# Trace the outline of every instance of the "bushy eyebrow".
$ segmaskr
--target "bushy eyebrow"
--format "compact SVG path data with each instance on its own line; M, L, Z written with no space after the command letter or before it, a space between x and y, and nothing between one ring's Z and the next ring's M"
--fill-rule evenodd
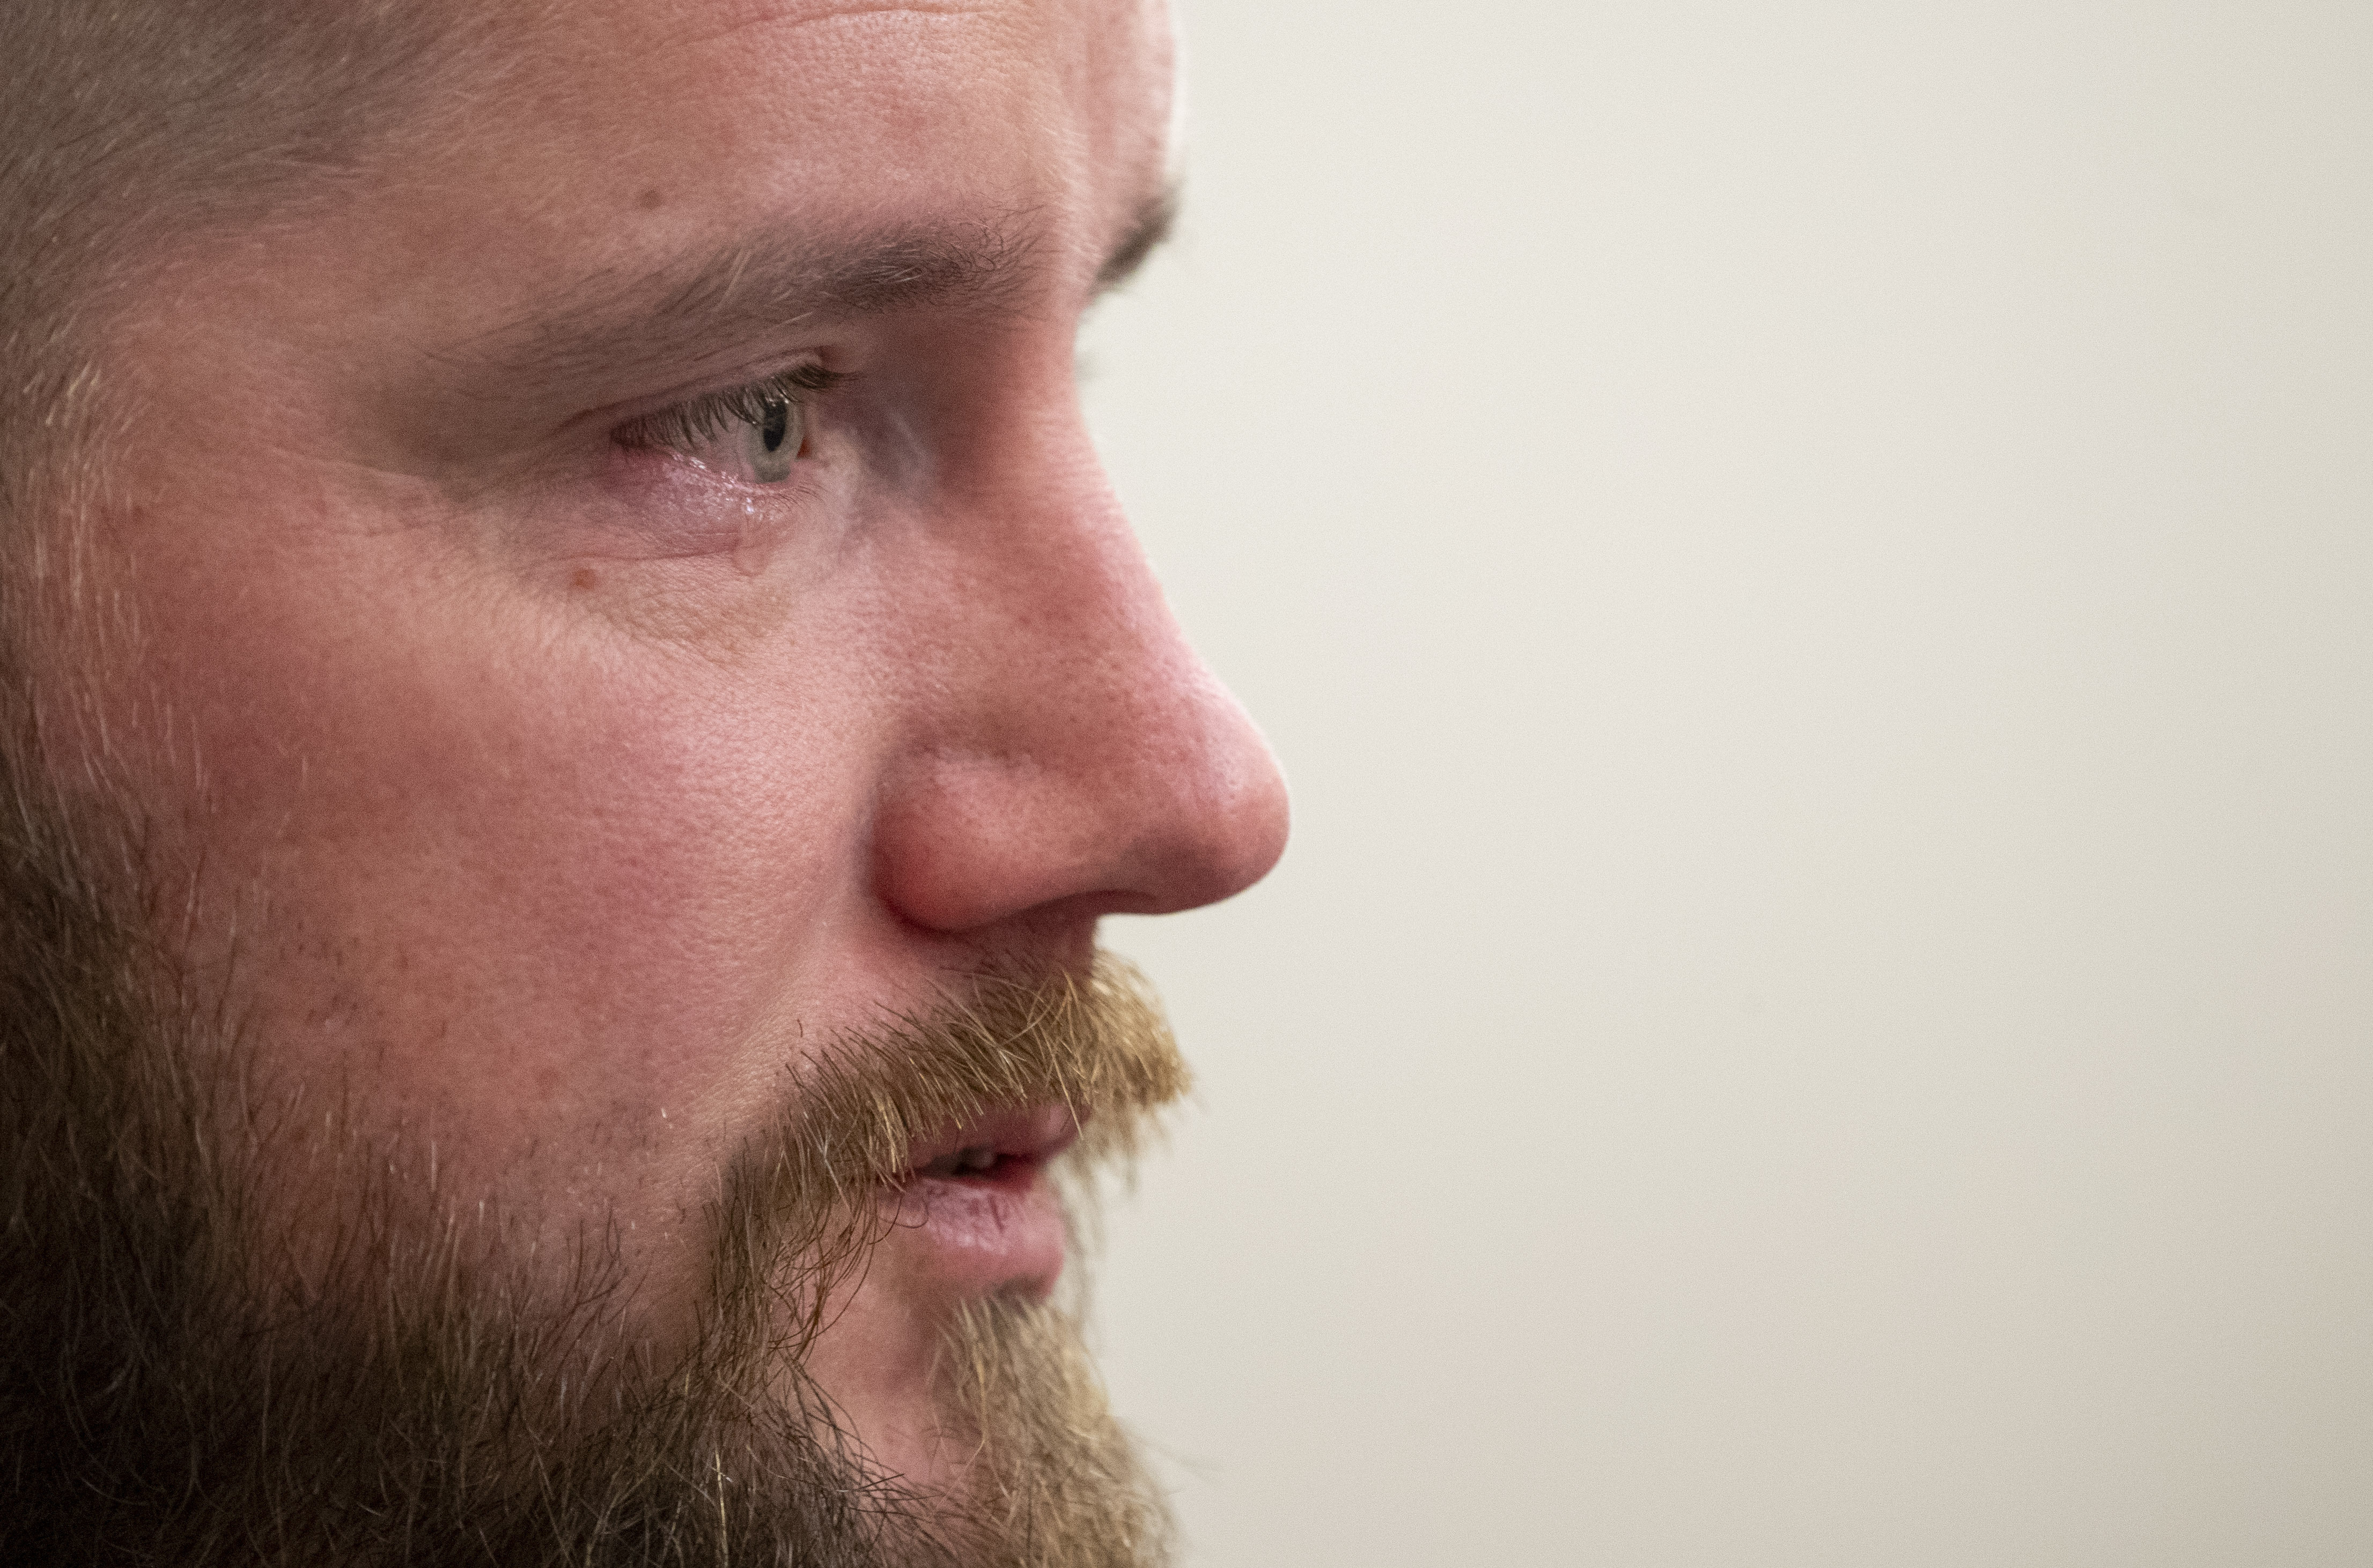
M812 232L767 234L677 263L626 275L613 270L589 275L561 297L476 341L463 357L507 377L565 380L644 360L679 364L810 322L852 319L905 308L953 308L996 313L1018 308L1032 283L1030 263L1040 241L1028 214L991 224L889 228L836 243L819 244ZM1097 270L1093 289L1100 294L1125 282L1170 232L1175 215L1175 192L1168 191L1144 203Z
M993 309L1010 307L1026 282L1029 244L1017 225L1007 223L964 228L913 226L884 230L834 243L818 243L812 231L760 235L731 246L630 274L613 269L588 275L554 300L479 339L465 350L466 358L503 375L563 379L644 360L680 362L814 320L851 319L929 305L964 305Z
M1097 272L1093 290L1098 295L1121 287L1135 275L1151 254L1170 238L1175 227L1180 198L1179 188L1173 183L1140 207L1133 223L1109 252Z

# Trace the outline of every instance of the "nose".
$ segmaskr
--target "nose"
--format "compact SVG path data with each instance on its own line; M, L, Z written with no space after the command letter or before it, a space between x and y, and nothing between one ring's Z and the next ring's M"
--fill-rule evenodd
M873 869L879 897L903 918L940 934L976 933L1020 916L1172 912L1223 899L1260 879L1283 851L1288 814L1284 784L1268 746L1246 714L1186 642L1086 441L1076 426L1036 463L1017 465L953 502L953 523L928 530L927 598L906 595L905 668L923 672L905 694L903 733L874 802Z

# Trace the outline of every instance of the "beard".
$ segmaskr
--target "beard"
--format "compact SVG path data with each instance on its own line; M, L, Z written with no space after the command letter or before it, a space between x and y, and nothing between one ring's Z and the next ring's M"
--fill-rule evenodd
M1132 970L1104 957L1086 978L992 971L969 976L939 1005L815 1051L799 1071L781 1116L733 1155L707 1207L706 1283L690 1332L659 1336L639 1325L614 1235L582 1238L564 1260L527 1260L398 1178L402 1153L351 1134L321 1194L337 1217L322 1268L294 1270L266 1213L288 1208L286 1121L221 996L198 996L155 940L156 903L107 894L84 845L43 814L18 811L0 876L0 1555L11 1563L799 1564L805 1568L922 1568L943 1564L1112 1568L1168 1559L1168 1516L1083 1350L1076 1266L1052 1302L995 1297L961 1307L944 1327L934 1372L934 1418L943 1450L969 1456L956 1482L921 1489L875 1465L808 1370L810 1352L897 1210L896 1184L917 1139L999 1107L1067 1103L1084 1131L1055 1172L1077 1245L1100 1169L1128 1159L1155 1109L1183 1092L1186 1075L1158 1008Z

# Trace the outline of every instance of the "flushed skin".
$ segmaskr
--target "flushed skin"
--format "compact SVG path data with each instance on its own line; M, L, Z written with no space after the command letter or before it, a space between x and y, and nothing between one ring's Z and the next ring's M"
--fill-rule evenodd
M803 1052L987 966L1085 970L1099 915L1183 910L1257 880L1282 847L1283 790L1260 738L1182 641L1089 448L1073 387L1072 335L1102 272L1162 193L1169 75L1166 22L1154 9L1105 0L873 6L592 0L523 44L503 78L339 188L267 225L186 234L145 261L140 301L111 333L106 361L135 411L87 533L95 628L36 679L58 756L105 756L108 788L140 810L155 873L177 889L184 958L239 1022L266 1090L386 1149L436 1204L501 1213L513 1257L558 1256L590 1224L615 1237L636 1311L662 1337L702 1287L703 1222L727 1155L775 1115ZM934 1447L926 1376L939 1328L964 1299L1046 1288L1043 1258L1018 1278L981 1279L920 1230L894 1230L816 1349L815 1375L882 1466L928 1486L955 1461ZM622 426L808 362L848 377L815 399L795 481L759 486L616 436ZM828 289L801 309L749 310L731 254L769 288L768 257L874 255L888 247L945 286ZM292 1137L262 1199L298 1274L342 1209L328 1155Z

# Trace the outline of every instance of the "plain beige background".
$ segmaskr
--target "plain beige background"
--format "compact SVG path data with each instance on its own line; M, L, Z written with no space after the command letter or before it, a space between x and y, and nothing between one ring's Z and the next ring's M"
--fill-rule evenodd
M2361 1565L2373 1562L2373 6L2336 4L1192 0L1187 215L1180 244L1091 331L1097 428L1184 620L1271 734L1296 788L1297 840L1269 883L1218 911L1115 932L1162 980L1204 1074L1201 1104L1115 1228L1102 1322L1116 1397L1166 1453L1196 1565Z

